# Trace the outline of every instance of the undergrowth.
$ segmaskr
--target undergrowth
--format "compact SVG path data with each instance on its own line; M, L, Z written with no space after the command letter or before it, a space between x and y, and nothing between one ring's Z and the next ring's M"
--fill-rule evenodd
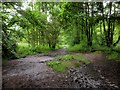
M67 48L69 52L70 51L79 51L83 52L90 51L92 49L90 48L89 48L85 45L77 44L73 46Z
M109 60L120 62L120 53L114 52L110 52L109 54L108 52L106 58Z
M50 50L50 48L46 46L33 47L26 43L18 43L16 51L17 51L17 57L19 58L24 57L28 55L31 55L39 53L49 52Z

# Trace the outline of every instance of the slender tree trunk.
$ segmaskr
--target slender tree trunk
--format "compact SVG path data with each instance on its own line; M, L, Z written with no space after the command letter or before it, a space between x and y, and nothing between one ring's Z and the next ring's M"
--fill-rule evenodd
M39 27L38 29L38 44L40 47L41 43L41 32ZM39 14L41 9L40 6L40 1L39 3Z
M109 6L110 4L110 8L109 12L110 10L108 21L108 30L107 34L108 40L107 45L109 48L112 44L111 39L111 28L112 30L111 25L111 12L112 6L112 2L110 2Z
M87 2L85 5L85 11L86 15L85 22L85 31L86 29L85 33L86 31L87 41L88 41L87 44L88 44L89 41L88 40L88 15L87 14L88 10L87 12L88 4Z
M104 10L103 5L103 1L102 3L102 17L103 27L105 39L105 45L106 45L108 41L107 32L105 26L105 18L103 8Z
M84 26L82 24L82 31L81 36L81 40L83 40L84 30ZM84 19L82 17L82 21L84 24Z
M111 33L111 43L113 46L113 38L115 26L115 5L114 8L114 19L112 24Z

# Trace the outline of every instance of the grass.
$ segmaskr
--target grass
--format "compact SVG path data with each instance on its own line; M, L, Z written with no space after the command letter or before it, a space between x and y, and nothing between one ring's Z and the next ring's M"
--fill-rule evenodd
M73 55L74 59L80 61L78 62L83 62L85 64L90 64L90 61L81 54L77 54Z
M104 53L101 51L94 51L96 52L92 52L93 55Z
M68 61L60 62L62 61L51 61L47 63L48 65L49 66L55 70L55 71L63 73L69 68L74 66L74 64L72 62Z
M98 51L91 53L95 55L98 54L104 53L106 56L107 60L120 62L120 53L113 51L108 51L110 50L106 51Z
M49 66L55 70L56 71L61 72L65 72L66 69L65 64L64 66L61 62L57 61L51 61L47 63L48 65Z
M80 62L82 62L86 64L89 64L91 62L89 60L85 58L82 54L69 54L67 55L54 57L56 58L52 61L50 61L46 64L49 66L52 68L54 68L52 69L58 72L65 73L66 70L72 67L79 67L80 66Z
M73 59L73 55L67 54L69 55L59 56L55 57L56 60L69 60Z
M120 53L114 52L110 52L112 53L107 53L107 56L106 56L108 60L112 60L115 61L120 62Z
M84 43L73 45L75 46L70 46L66 49L69 51L77 51L86 52L91 50L91 48L86 45L85 41L81 41Z

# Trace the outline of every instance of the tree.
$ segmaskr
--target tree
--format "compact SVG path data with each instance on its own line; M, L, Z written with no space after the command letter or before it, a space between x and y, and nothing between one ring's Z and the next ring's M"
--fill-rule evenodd
M12 16L9 10L10 10L10 9L14 11L13 15L14 14L15 15L14 5L15 6L19 6L17 7L21 6L21 3L9 3L5 2L3 3L2 4L3 7L2 12L2 57L5 58L5 57L8 58L16 58L16 38L15 40L16 33L13 34L13 32L15 32L13 28L14 28L13 24L15 24L15 21L10 21L12 20L14 16L12 17ZM11 26L12 28L13 29L10 28ZM10 16L11 18L9 18Z

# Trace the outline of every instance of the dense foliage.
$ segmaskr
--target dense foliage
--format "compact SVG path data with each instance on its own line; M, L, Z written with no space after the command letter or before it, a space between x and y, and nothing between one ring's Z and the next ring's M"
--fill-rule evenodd
M33 2L35 3L29 2L16 3L8 2L10 3L5 2L3 3L2 4L2 54L3 57L11 58L15 58L20 56L20 55L24 53L25 55L32 54L40 52L45 52L45 51L57 49L63 47L67 47L68 49L69 50L74 51L79 50L79 51L83 50L86 51L104 49L109 49L119 51L120 49L120 42L119 44L120 38L120 3L118 2L105 2L107 3L99 2L47 2ZM27 43L27 46L22 47L20 43Z

